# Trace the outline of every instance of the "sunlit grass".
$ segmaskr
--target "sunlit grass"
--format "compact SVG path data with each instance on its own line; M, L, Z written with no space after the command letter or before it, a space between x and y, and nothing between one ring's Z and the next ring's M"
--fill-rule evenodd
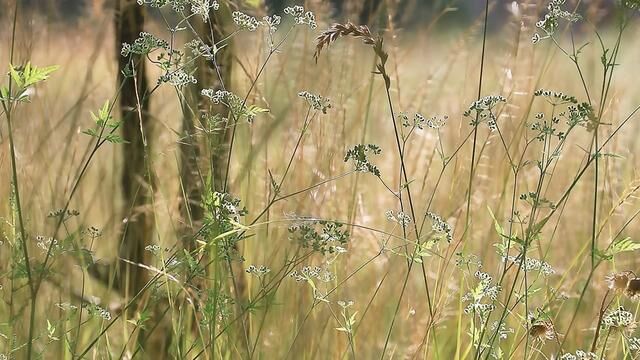
M542 111L549 120L555 108L533 93L540 88L558 90L587 102L585 91L575 66L552 42L531 45L534 16L513 19L487 38L481 95L504 95L506 102L496 106L498 130L491 132L483 122L478 126L472 176L470 176L474 127L464 113L477 98L483 18L458 33L421 31L414 34L395 31L384 33L394 114L390 113L383 79L375 72L376 56L360 39L342 39L321 52L317 66L313 59L316 31L294 31L255 81L268 49L264 35L242 33L236 37L238 66L230 88L242 97L257 82L247 101L270 110L250 123L239 123L231 170L230 191L248 209L237 228L249 235L239 242L244 262L236 264L236 275L253 265L257 270L246 275L248 300L259 298L245 318L237 310L251 301L235 297L231 286L219 288L220 279L229 277L213 264L204 278L205 290L235 298L236 305L217 310L213 344L206 328L189 292L177 294L166 316L171 320L174 343L172 356L191 358L201 352L204 358L278 358L376 358L381 356L399 358L472 358L477 352L469 332L482 323L464 310L469 304L464 295L487 279L500 280L505 266L495 248L502 240L497 229L522 236L527 230L528 199L519 200L521 194L533 192L555 204L565 193L587 162L593 134L580 126L568 139L542 187L537 189L540 173L533 162L550 154L543 151L546 142L530 141L534 133L530 125ZM90 115L116 94L112 34L82 25L79 30L59 29L52 39L48 25L36 25L34 32L49 32L43 39L18 33L18 57L39 65L59 64L61 68L13 116L22 207L32 258L41 259L47 254L36 245L36 235L48 235L55 224L46 215L64 205L91 142L81 131L93 125ZM621 305L636 315L638 306L620 292L616 296L607 289L606 274L635 269L635 252L620 253L591 272L594 183L593 167L589 167L557 209L539 208L541 218L554 212L530 244L529 256L553 267L553 273L527 272L527 305L513 303L524 293L517 285L506 315L505 340L492 343L514 358L544 358L591 348L598 321ZM96 340L86 357L106 358L136 353L138 323L143 311L121 312L126 302L106 285L93 280L78 264L63 255L54 261L37 304L35 350L46 358L72 358ZM599 160L596 247L604 253L616 239L635 238L640 207L636 199L640 184L638 176L637 119L633 118L619 132L613 132L639 105L637 26L631 25L625 32L606 103L593 94L595 108L603 107L599 130L600 142L612 136ZM152 275L162 274L161 263L180 243L180 197L178 171L181 111L175 89L167 85L153 94L154 137L149 153L156 182L154 201L149 210L156 214L154 240L159 249L156 263L147 264ZM85 236L78 246L92 249L98 261L114 261L123 220L119 181L122 152L118 144L100 148L69 207L81 213L64 224L66 232L95 225L103 234L90 244ZM12 266L2 268L0 353L23 352L28 326L28 292L23 280L11 281ZM346 253L314 254L299 246L289 228L305 217L342 223L350 236ZM411 122L417 112L427 117L448 115L445 127L400 128L408 137L402 150L416 215L404 230L397 216L389 220L387 212L409 214L405 197L402 210L395 192L404 182L391 119L403 111ZM10 200L11 161L5 121L0 128L0 185L3 240L0 256L3 265L14 262L19 237ZM588 43L579 57L589 93L599 94L602 87L599 40L589 31L575 34L576 47ZM344 155L357 144L377 144L383 153L367 157L382 175L356 171ZM70 314L66 304L80 306L80 296L109 311L116 324L101 334L109 320L85 314L79 332L77 315ZM451 243L426 237L418 242L412 232L414 222L428 233L434 220L426 212L437 214L453 229ZM519 261L505 277L484 340L498 333L490 325L501 317ZM600 330L609 347L597 346L609 358L619 358L629 347L615 331ZM326 111L311 111L300 90L330 98L332 107ZM258 219L254 219L274 198L271 175L278 183L286 172L279 199ZM184 284L164 276L159 294L175 294ZM540 309L548 315L528 324L527 313ZM616 28L603 31L605 44L616 42ZM571 48L569 34L559 31L558 42ZM523 212L511 223L512 202ZM8 69L7 56L0 56L0 68ZM514 189L514 164L521 163ZM419 242L420 261L411 255ZM151 27L160 35L164 27L155 23ZM320 30L329 26L319 15ZM148 76L155 81L159 74L155 69ZM213 254L216 244L202 248ZM3 55L10 40L3 39ZM259 273L260 265L271 271Z

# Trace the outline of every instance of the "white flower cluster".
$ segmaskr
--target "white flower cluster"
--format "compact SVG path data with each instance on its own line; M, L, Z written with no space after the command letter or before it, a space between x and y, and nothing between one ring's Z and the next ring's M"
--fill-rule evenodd
M296 5L298 6L288 7L284 9L284 13L292 17L293 17L294 21L296 25L308 25L312 29L316 29L317 25L316 20L314 14L310 11L305 11L303 6Z
M633 313L625 310L624 307L621 306L615 310L610 312L604 316L603 320L602 320L605 327L617 329L622 329L627 328L635 324L634 317Z
M256 31L261 24L261 22L254 17L244 13L240 11L234 11L232 14L233 21L240 29L250 31Z
M464 314L473 314L484 318L490 314L495 308L495 304L483 302L484 298L488 297L492 302L496 300L501 289L500 285L493 285L492 281L493 279L490 274L477 270L474 275L479 281L475 289L465 294L462 299L463 302L470 302L464 309Z
M88 304L82 306L86 307L88 311L91 316L97 316L103 319L104 320L109 321L113 318L112 317L111 313L107 310L95 304Z
M546 262L533 258L527 257L523 266L524 271L530 272L531 271L540 271L544 276L548 276L554 274L555 270L551 266L551 265ZM506 260L515 264L519 263L521 260L521 256L507 256ZM505 260L503 257L503 261Z
M293 278L298 282L305 282L317 279L323 282L329 282L336 278L332 273L327 270L317 266L304 266L300 271L296 270L292 272L289 276Z
M263 265L259 266L251 265L244 271L247 273L252 274L259 277L268 273L272 270L271 269Z
M414 127L423 130L425 127L433 129L438 129L446 125L447 119L448 121L448 116L446 115L441 116L437 115L427 118L419 113L415 113L412 122L406 113L401 113L396 116L400 119L402 125L405 127Z
M298 96L304 98L308 103L315 110L321 110L325 115L328 109L332 108L329 98L323 97L319 95L314 94L307 91L302 91L298 93Z
M506 102L506 98L500 95L490 95L473 102L463 114L466 117L472 117L472 113L476 112L477 120L472 118L471 125L476 125L483 122L487 125L491 132L497 130L496 116L492 110L499 102Z
M410 216L405 213L401 211L396 212L395 214L393 210L388 210L385 214L386 218L391 221L397 222L399 224L403 227L404 227L408 226L411 222L412 221Z
M453 239L453 229L450 224L449 224L440 216L432 212L427 212L426 216L431 219L432 223L432 230L437 234L445 238L449 244Z
M550 38L555 32L559 25L559 20L562 19L572 22L576 22L581 19L580 15L561 9L566 0L551 0L547 6L548 12L544 17L544 18L536 23L536 27L540 28L544 32L543 36L536 32L533 36L532 41L535 44L544 39Z
M172 71L160 77L158 80L159 83L168 83L172 85L177 87L181 87L189 84L193 84L197 83L197 79L193 76L181 69L177 69L179 70Z
M200 15L205 23L209 21L209 14L211 9L218 10L220 5L217 0L191 0L191 11L193 14Z
M269 32L272 34L276 32L277 30L278 25L280 25L281 21L281 17L275 14L271 16L264 16L263 19L263 23L269 28Z
M566 353L560 357L560 360L594 360L598 358L597 354L596 354L592 352L588 352L581 350L577 350L574 354L570 353Z

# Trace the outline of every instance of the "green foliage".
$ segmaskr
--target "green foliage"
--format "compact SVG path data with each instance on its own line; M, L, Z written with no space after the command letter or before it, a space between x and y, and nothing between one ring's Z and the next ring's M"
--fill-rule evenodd
M96 124L96 128L88 129L83 130L83 133L97 139L99 143L106 141L115 144L129 143L116 133L115 132L120 126L122 122L120 121L114 121L111 113L112 107L109 101L106 101L98 111L97 114L91 113L92 118Z
M166 41L146 32L141 32L139 38L135 40L133 44L123 43L121 50L121 55L127 57L134 54L137 55L147 55L152 52L159 49L169 50L169 43Z
M84 175L93 155L82 163L74 190L62 189L66 206L49 212L50 223L42 224L42 209L51 209L50 204L37 204L25 223L27 231L19 230L19 180L40 184L25 174L11 176L7 208L9 219L2 218L2 260L11 260L0 278L0 315L10 314L0 328L0 346L10 357L29 346L50 357L85 358L144 357L156 350L144 342L155 333L175 336L168 342L169 356L177 358L335 357L340 358L529 358L632 357L640 352L640 338L634 337L635 315L624 302L640 298L640 280L631 269L607 277L606 287L597 280L601 267L623 267L615 256L640 251L640 244L625 236L598 250L598 225L619 226L602 207L618 189L608 162L623 157L607 152L624 125L616 116L625 103L609 96L620 43L602 50L603 77L580 68L591 51L559 37L560 20L578 21L562 0L552 0L538 28L576 68L581 98L558 91L519 89L523 76L544 84L549 77L521 73L516 63L500 84L478 83L477 98L461 87L455 101L442 100L430 89L442 80L439 74L452 73L451 79L467 82L467 73L456 75L456 65L429 78L429 88L404 90L398 81L410 74L396 51L386 52L383 37L372 35L366 26L335 24L316 40L316 53L340 37L354 36L373 47L376 64L368 64L385 82L381 90L371 78L368 103L350 107L360 96L360 80L347 72L368 63L347 50L339 60L352 63L339 71L351 93L334 94L315 79L325 72L314 72L313 87L322 89L335 100L306 91L296 93L307 103L299 106L288 81L294 59L283 56L285 40L296 25L317 26L314 15L300 6L286 8L292 27L278 34L280 15L257 17L238 8L216 14L235 24L234 31L209 44L198 38L176 48L194 30L192 21L207 22L220 5L215 0L137 0L158 12L167 25L168 40L146 33L120 49L130 64L124 75L133 76L137 58L152 63L159 71L157 86L172 85L181 108L200 121L170 135L193 137L188 145L176 140L178 164L193 160L198 170L185 175L207 180L199 188L165 196L164 190L178 187L173 174L158 176L167 183L156 184L155 173L148 174L153 204L133 204L126 221L137 221L136 215L169 204L153 230L158 242L144 245L144 260L128 262L150 279L139 294L116 293L113 280L127 275L114 265L103 279L93 273L108 260L96 261L95 254L126 262L111 252L122 234L112 229L106 242L98 229L84 225L85 215L67 207L87 198L73 196ZM230 91L227 84L195 94L186 87L197 83L202 62L214 70L221 49L243 51L233 60L241 63L250 82ZM9 70L10 86L0 89L0 97L8 120L14 103L28 101L34 85L47 79L56 67L38 68L28 64ZM344 159L358 172L371 172L384 187L365 187L351 171L338 175L334 154L355 138L388 144L393 129L399 156L384 163L385 177L371 159L383 151L375 144L359 144L347 150ZM82 132L93 138L94 151L104 143L125 143L117 133L122 123L111 116L115 105L107 100L91 117L96 126ZM442 105L475 127L445 127L448 117L396 114L393 107L410 103L436 108ZM334 108L344 110L345 125L326 115L311 139L317 141L316 158L308 156L309 142L302 144L312 119ZM285 105L272 119L280 121L235 132L239 121L250 123L270 110L246 102ZM308 113L292 154L284 154L298 117L283 119L287 114ZM246 147L216 152L226 144L200 143L229 134ZM203 213L203 218L172 218L177 203ZM26 153L19 141L16 152L11 139L12 167L20 170ZM291 217L289 211L315 211L327 219ZM151 172L157 171L157 148L145 153ZM382 119L371 128L356 122L364 109L367 118ZM37 291L40 285L53 293L57 287L54 312L48 298ZM565 235L570 228L574 234L592 231L592 243ZM381 210L392 208L386 216L394 225L378 229ZM583 248L574 254L563 254L562 240ZM22 333L25 314L34 320L28 339ZM213 168L218 156L225 156L231 170ZM600 355L570 348L590 342ZM109 227L120 229L118 214L106 214ZM511 89L503 95L484 96L484 89ZM478 214L478 204L486 202L491 221ZM267 63L277 57L284 70L278 73ZM592 323L583 330L575 327L582 316ZM517 42L517 62L529 55ZM223 170L225 182L212 184L213 176ZM198 203L189 203L191 192L203 195ZM351 295L362 307L352 311L355 301L337 300ZM517 25L530 14L520 13L512 18ZM512 12L531 11L514 2ZM280 179L270 171L287 166ZM493 133L478 132L478 124L485 124ZM273 147L283 162L273 165ZM258 1L245 0L244 5L257 9ZM259 215L250 219L245 204ZM433 101L422 99L424 93L435 94ZM257 51L257 63L252 62L249 51ZM634 8L631 0L617 4ZM99 210L85 217L106 215ZM569 148L583 149L577 157ZM296 283L312 292L299 292ZM443 80L442 95L450 91ZM258 265L238 264L246 259ZM557 275L552 263L564 271ZM59 353L49 349L59 343ZM499 256L490 251L493 242ZM376 113L388 106L387 114Z
M247 105L243 99L228 91L222 90L216 90L215 92L211 89L203 89L201 92L202 95L209 98L215 104L224 104L229 110L229 114L226 120L227 123L232 123L236 121L244 120L250 123L252 123L258 115L269 112L268 110L255 105Z
M347 151L344 160L346 162L352 160L354 164L355 170L359 172L368 172L378 177L382 176L381 175L380 171L377 166L376 166L369 161L369 154L377 155L381 154L382 150L377 145L373 144L359 144Z
M640 243L633 242L630 237L626 237L621 239L615 240L604 250L596 250L596 255L602 260L609 261L613 260L615 255L622 253L635 251L640 249Z
M30 62L27 62L27 64L23 66L14 67L13 65L10 65L10 74L13 81L15 82L19 89L23 89L36 84L40 82L44 81L49 78L50 74L57 70L60 67L56 65L42 68L38 68L37 66L32 66Z
M19 66L9 65L10 69L9 72L10 78L16 86L10 89L13 93L12 95L9 91L10 87L6 86L0 87L0 101L5 109L11 108L10 107L9 103L13 101L25 102L29 101L30 88L48 79L52 73L60 67L56 65L40 68L36 66L32 66L30 62L28 62L23 66Z
M346 251L345 247L348 243L349 235L348 231L342 230L343 224L331 221L319 220L299 220L297 224L291 225L288 229L291 240L299 244L304 248L309 248L323 255Z

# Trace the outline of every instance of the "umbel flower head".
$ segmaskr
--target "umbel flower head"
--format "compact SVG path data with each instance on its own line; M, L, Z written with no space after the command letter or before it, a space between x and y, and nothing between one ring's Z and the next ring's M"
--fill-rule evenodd
M625 308L621 306L614 310L608 313L604 316L602 321L605 327L615 331L632 333L636 329L637 324L632 313L624 309Z
M535 44L544 39L550 38L555 32L558 29L560 20L565 20L571 23L575 23L581 19L581 17L574 13L563 9L562 7L567 0L551 0L548 4L547 9L548 11L544 18L536 23L536 27L540 29L543 34L535 33L531 41Z
M321 110L325 115L328 109L332 108L329 98L323 97L319 95L314 94L307 91L302 91L298 93L298 97L304 98L311 107L315 110Z
M470 125L477 125L480 123L485 123L490 130L493 131L497 129L497 118L492 109L502 102L506 102L506 98L500 95L490 95L473 102L463 114L466 117L472 118L471 119Z
M249 31L251 32L257 30L261 23L254 17L244 13L240 11L234 11L232 14L233 21L240 29Z
M591 352L587 352L582 350L576 350L575 355L570 353L566 353L560 357L560 360L594 360L598 359L598 357L595 353Z
M316 29L317 25L316 20L314 14L310 11L305 11L304 6L297 5L292 7L288 7L284 9L284 13L292 17L296 25L308 25L312 29Z

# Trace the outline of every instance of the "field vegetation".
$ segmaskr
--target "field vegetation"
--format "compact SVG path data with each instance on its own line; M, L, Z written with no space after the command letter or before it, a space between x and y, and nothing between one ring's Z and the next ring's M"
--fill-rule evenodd
M399 27L393 1L384 1L369 26L337 17L326 2L309 1L272 15L261 2L141 0L86 16L73 25L48 20L13 1L3 7L0 37L1 101L0 126L0 359L392 359L640 359L640 336L636 330L640 293L639 261L640 169L639 2L635 0L583 3L579 1L481 1L483 7L465 22L447 20L459 10L456 3L444 4L421 24ZM136 17L128 11L145 11L144 32L133 31Z

